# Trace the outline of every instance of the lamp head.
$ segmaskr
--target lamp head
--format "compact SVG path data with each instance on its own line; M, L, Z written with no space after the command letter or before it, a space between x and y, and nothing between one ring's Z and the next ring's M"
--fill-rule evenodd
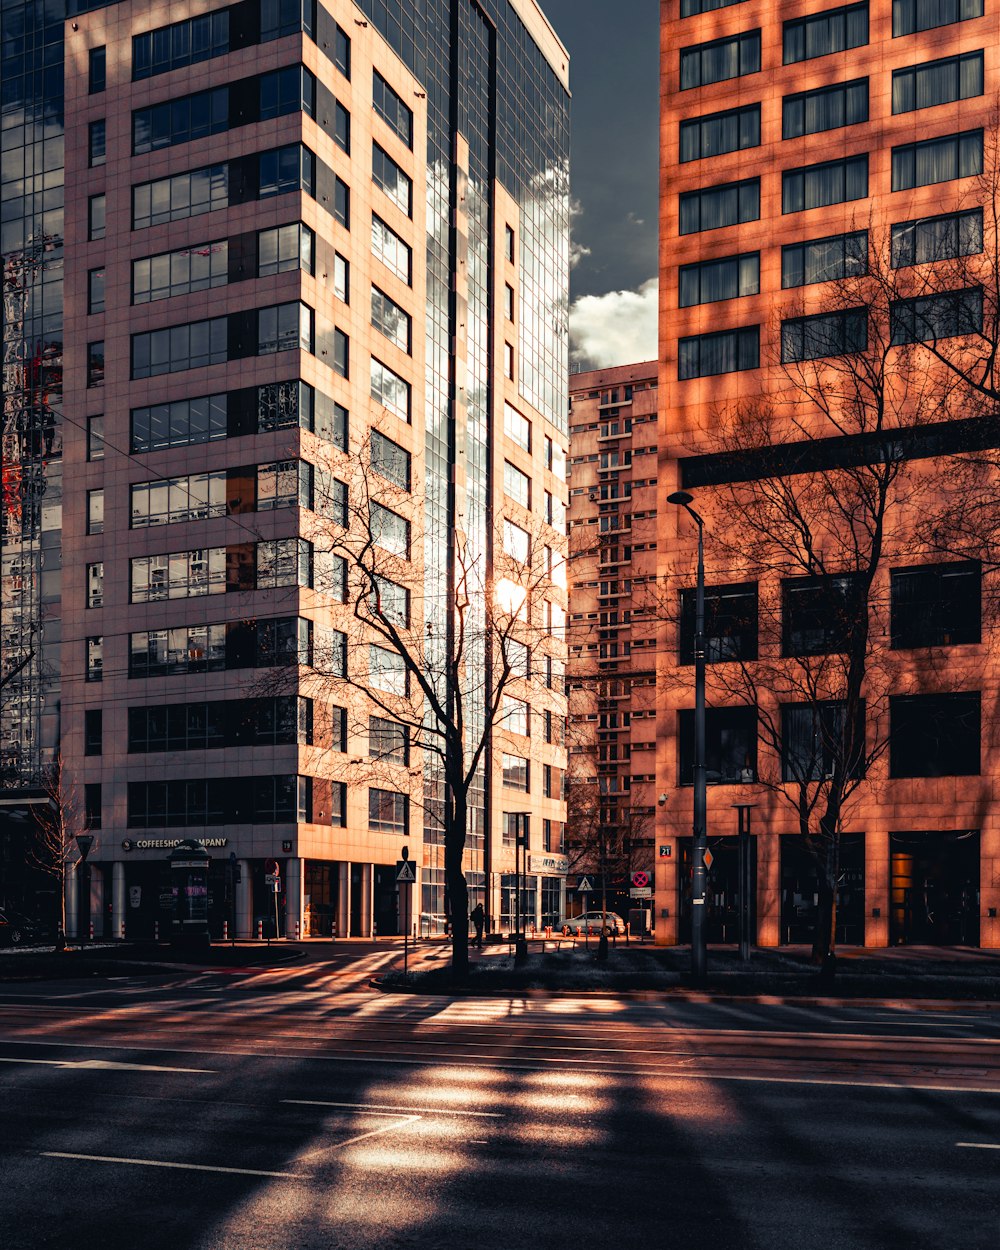
M682 490L670 494L667 498L667 502L678 506L687 507L694 502L694 497L689 493Z

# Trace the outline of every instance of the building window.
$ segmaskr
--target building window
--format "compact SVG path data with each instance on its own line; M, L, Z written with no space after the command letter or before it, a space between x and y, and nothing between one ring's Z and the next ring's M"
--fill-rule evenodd
M411 388L407 382L393 371L373 357L371 361L370 388L371 398L382 405L402 420L408 423L410 419Z
M984 12L983 0L893 0L892 11L892 32L894 38L982 16Z
M171 523L225 516L227 512L227 472L223 470L168 479L160 479L132 485L130 489L130 528L144 528Z
M530 716L528 703L505 694L502 698L501 714L499 727L508 732L525 736L530 736Z
M387 295L377 287L371 286L371 324L392 343L409 355L411 348L411 317Z
M105 311L105 270L103 266L99 268L91 269L88 273L88 314L95 314Z
M333 61L335 65L349 81L351 76L351 42L349 36L338 24L335 29Z
M374 688L382 692L405 697L409 687L408 674L404 657L397 652L374 644L369 644L369 681Z
M784 320L781 324L781 363L790 363L832 357L864 351L867 346L867 313L863 307Z
M760 104L749 106L686 120L680 121L680 159L682 163L754 147L760 145Z
M224 241L199 245L132 261L132 304L141 304L224 285L228 282L229 244Z
M513 227L509 224L505 223L504 232L504 248L506 260L512 264L515 260L515 233Z
M968 210L893 224L891 231L891 249L892 267L897 268L983 253L983 212L981 208Z
M896 649L977 644L981 643L981 565L977 562L931 564L891 572L891 646Z
M526 757L502 752L502 783L504 788L521 791L526 793L530 792L530 762Z
M976 775L980 774L980 747L981 697L979 691L933 695L899 696L890 699L890 778Z
M868 3L863 3L830 10L783 23L783 64L794 63L866 45L868 41Z
M373 616L380 619L397 628L409 628L410 612L409 589L387 578L377 574L373 576L370 597L370 606Z
M88 93L92 95L103 92L106 88L106 46L101 46L89 49L88 60Z
M760 215L760 183L757 177L740 182L711 187L681 194L679 198L679 234L686 234L710 230L757 220Z
M87 388L103 386L105 375L105 346L104 341L88 343L87 354Z
M781 748L782 778L784 782L800 784L832 778L839 763L847 777L854 779L865 775L865 710L863 704L858 708L851 759L846 758L846 704L841 701L826 700L811 703L781 706Z
M514 319L514 289L509 283L504 283L504 315L506 320L512 322Z
M87 595L87 608L99 608L103 606L103 594L104 562L95 562L87 565L86 575Z
M373 107L376 115L380 117L406 146L413 149L413 113L378 71L376 69L373 73Z
M512 344L504 342L504 376L509 379L513 379L514 375L514 350Z
M130 603L152 602L222 593L226 592L226 547L215 547L133 558L130 562Z
M543 818L542 825L543 839L543 852L550 853L553 851L552 826L553 822L547 818ZM558 909L553 912L558 921ZM556 904L558 904L558 898L556 898Z
M679 267L679 306L684 307L758 294L760 287L760 270L759 253L755 252Z
M130 447L134 453L203 443L226 438L228 433L228 393L221 393L164 403L132 410Z
M87 491L87 520L86 531L88 535L101 534L104 530L104 492L102 488Z
M262 277L284 272L300 270L308 274L314 274L315 236L313 230L301 223L294 223L261 231L257 235L257 276Z
M229 8L223 8L211 13L205 14L134 36L132 42L133 80L141 80L226 54L229 50Z
M409 491L411 479L410 454L403 448L377 431L373 429L370 434L370 465L375 472L401 489Z
M257 199L263 199L278 195L303 190L315 199L316 159L311 150L301 144L293 144L261 153L258 158Z
M373 500L370 504L370 533L373 542L384 550L409 560L410 552L410 525L408 520Z
M706 587L704 604L705 622L704 634L706 663L717 663L732 660L755 660L758 654L758 600L756 583ZM680 664L693 664L696 616L696 592L692 588L681 591L680 644Z
M757 709L752 706L739 706L706 709L705 743L706 780L708 784L736 784L743 780L752 780L756 775L757 729ZM694 779L694 728L695 714L693 709L682 709L679 713L678 734L679 780L681 785L691 785Z
M864 78L841 84L785 97L783 101L782 122L782 139L790 139L868 121L868 79Z
M855 574L808 577L784 580L782 584L782 655L787 657L829 654L847 651L855 630L867 611L861 578Z
M336 100L334 107L334 126L333 137L336 144L346 154L350 154L350 114L344 105Z
M103 636L91 636L86 639L86 681L91 682L101 681L103 677Z
M529 824L530 814L525 812L504 812L502 828L502 846L512 848L518 845L524 848L528 848L530 844Z
M530 510L531 504L531 479L509 462L504 460L504 493L509 497L526 509Z
M981 174L983 170L983 130L971 130L935 139L892 147L892 191L898 191Z
M331 705L328 710L329 714L329 741L332 749L341 753L346 753L348 742L348 731L347 708L335 705Z
M369 812L368 827L370 831L389 833L406 836L408 832L409 797L405 794L389 790L369 788Z
M339 253L335 253L334 260L334 276L333 285L335 297L346 304L350 304L350 265L348 260Z
M531 549L531 539L529 533L509 519L504 517L503 524L503 552L522 566L526 566L530 563Z
M103 460L105 453L105 447L103 434L104 422L103 414L87 418L87 461Z
M315 118L316 81L312 73L300 65L292 65L260 75L257 81L259 109L259 120L267 120L299 112ZM335 127L334 138L339 142Z
M690 89L758 72L761 64L761 34L760 29L681 49L680 54L680 90Z
M680 9L680 16L683 18L718 9L742 2L742 0L681 0Z
M257 310L257 347L256 354L260 356L288 351L301 350L312 353L314 349L314 323L313 310L302 302L290 302Z
M868 272L868 242L867 231L858 231L784 246L782 250L782 287L789 288L864 275Z
M983 293L981 288L968 288L904 300L892 301L890 305L890 326L891 342L895 345L923 342L932 342L940 339L982 332Z
M892 113L899 114L982 95L984 91L984 63L982 50L959 56L941 59L893 71L892 78Z
M106 193L101 193L89 197L88 204L88 239L92 241L105 238L106 222Z
M132 148L133 156L226 131L229 127L230 86L221 86L216 88L162 102L149 107L133 111L132 118L133 141ZM266 74L260 81L263 89L264 78L274 78ZM297 73L299 67L290 67Z
M88 162L90 167L103 166L106 162L106 122L103 118L89 122L88 135Z
M531 452L531 422L509 404L504 402L504 434L525 451Z
M284 539L261 541L256 544L256 569L255 588L266 589L294 586L311 587L313 583L313 558L312 544L303 539L288 538Z
M373 213L372 220L371 251L393 274L410 286L412 276L412 250L380 217Z
M409 740L409 731L405 725L376 715L369 715L369 757L408 766L410 761Z
M229 165L217 164L134 186L132 190L132 229L140 229L170 221L186 219L227 207L229 202ZM295 187L299 187L297 150L294 146L281 150L295 157L296 174Z
M685 337L678 340L678 378L684 380L757 368L759 364L759 326L753 326L715 333Z
M84 826L88 829L100 829L102 825L102 783L84 783Z
M782 176L782 212L786 214L864 198L868 193L868 154L785 171Z
M131 344L132 366L131 376L134 380L221 363L228 359L228 318L223 316L215 318L132 335Z
M408 176L377 143L373 143L372 158L372 180L408 218L412 213L412 181Z
M336 221L346 229L350 229L350 187L338 176L334 177L334 200L332 212Z

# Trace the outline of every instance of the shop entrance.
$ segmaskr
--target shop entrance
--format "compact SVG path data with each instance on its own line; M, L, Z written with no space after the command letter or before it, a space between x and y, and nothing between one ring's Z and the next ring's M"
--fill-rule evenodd
M399 895L396 879L396 870L394 865L376 865L374 867L373 896L374 922L378 936L399 935Z
M710 943L737 943L740 937L739 863L738 838L734 836L708 838L708 846L712 859L706 880L706 910L705 923L706 941ZM679 839L680 896L679 905L679 938L682 943L690 943L691 936L692 838ZM756 882L756 838L751 838L751 882ZM755 936L755 891L751 890L751 934Z
M781 944L811 944L814 936L818 901L817 888L817 865L800 835L781 836ZM840 840L836 927L835 937L837 945L863 945L865 920L864 861L864 833L843 833Z
M334 937L336 930L338 871L339 865L334 863L309 860L305 861L305 879L303 893L303 937Z
M979 942L980 835L979 830L894 833L890 835L891 869L891 912L890 941L894 944L952 945L976 946Z

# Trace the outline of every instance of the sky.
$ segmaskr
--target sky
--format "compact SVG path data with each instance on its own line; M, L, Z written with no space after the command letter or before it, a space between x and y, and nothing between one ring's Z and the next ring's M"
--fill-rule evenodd
M570 334L572 371L657 358L657 321L658 72L659 0L541 0L542 8L570 53L571 119L571 179L573 206Z

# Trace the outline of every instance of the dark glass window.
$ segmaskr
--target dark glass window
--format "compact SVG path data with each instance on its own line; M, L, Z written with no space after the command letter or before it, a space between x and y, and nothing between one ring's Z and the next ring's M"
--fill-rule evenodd
M891 235L891 248L892 266L896 268L965 256L980 254L983 250L983 212L980 208L893 224Z
M741 296L758 294L760 287L760 272L759 253L755 252L679 267L679 306L683 307L735 298Z
M972 130L938 138L892 147L892 191L898 191L955 179L979 175L983 172L983 130Z
M346 154L350 154L350 115L346 107L339 102L335 102L334 111L335 115L333 136L336 143Z
M104 91L106 87L106 46L90 48L88 57L89 63L89 94L96 94Z
M863 705L858 709L853 744L846 742L847 719L845 702L825 700L807 704L783 705L781 709L781 748L782 778L784 782L800 783L831 778L839 762L847 778L857 778L863 775L865 760L865 710Z
M890 699L890 777L977 776L980 772L980 744L981 698L979 691L933 695L899 696Z
M783 23L783 62L789 64L868 44L868 3L863 3L829 10Z
M105 270L103 266L88 271L88 314L94 314L104 311L105 305Z
M402 212L408 216L412 215L412 181L401 168L377 143L373 143L372 156L372 180Z
M104 385L105 371L105 345L103 341L88 343L87 356L87 387L90 388Z
M335 29L334 50L333 62L349 81L351 75L351 42L349 36L338 24Z
M334 183L334 197L333 216L345 229L350 229L350 189L346 183L337 176Z
M167 402L131 410L131 451L141 452L214 441L228 436L228 393L221 393Z
M261 153L259 158L258 197L262 199L303 189L315 196L315 158L311 150L300 144L290 144L277 149Z
M87 461L94 461L104 459L105 449L103 432L104 426L104 415L95 415L87 419Z
M832 86L787 96L783 99L782 122L782 139L790 139L868 121L868 79L864 78Z
M405 449L375 430L372 430L370 436L370 461L372 470L404 490L410 491L410 455Z
M259 99L259 119L265 120L296 113L300 111L311 117L315 117L316 82L314 76L301 65L293 65L261 75L258 81Z
M132 304L137 305L225 285L228 281L229 245L227 240L205 243L132 261Z
M185 219L226 207L229 203L229 166L223 163L190 171L134 186L132 190L132 229L140 229L170 221Z
M984 90L984 74L983 51L978 51L954 57L944 58L923 64L896 70L892 73L892 113L899 114L958 100L982 95Z
M745 778L752 779L756 774L757 744L757 710L753 705L721 708L711 707L706 710L705 754L707 784L736 784ZM682 709L679 713L678 735L679 779L681 785L691 785L694 779L694 726L695 714L693 709Z
M103 636L91 636L86 639L86 670L85 677L88 682L103 681Z
M228 358L228 318L224 316L208 320L184 324L133 335L131 340L132 378L138 379L225 362Z
M680 162L685 162L758 146L760 142L760 104L686 120L680 122Z
M409 286L411 282L412 252L409 246L380 218L373 212L372 219L372 232L371 249L373 254L393 273ZM506 291L512 291L508 284Z
M782 212L786 214L859 199L868 196L868 155L863 155L785 171L782 176Z
M371 289L371 325L404 352L410 354L411 340L411 317L385 293L373 285Z
M105 237L106 223L106 197L105 192L89 197L88 206L88 240L97 240Z
M984 12L983 0L893 0L892 11L892 37L898 37L941 26L982 16Z
M368 828L373 831L406 836L408 831L409 797L405 794L383 789L369 788L369 815Z
M783 320L781 326L781 361L786 363L838 356L863 351L867 348L867 315L864 307Z
M898 649L921 647L978 644L981 640L981 567L978 561L929 565L893 570L891 576L891 646Z
M413 112L376 69L373 73L373 107L375 112L406 145L412 149L413 143Z
M785 246L782 249L782 287L787 288L863 275L868 272L868 246L867 231L857 231Z
M715 186L681 194L679 198L679 234L688 234L758 220L760 215L760 183L758 177L741 182Z
M103 742L103 716L102 709L85 709L84 732L84 753L88 756L98 756L102 754Z
M102 783L84 783L84 826L88 829L100 829L102 825Z
M133 154L139 154L190 141L227 130L229 126L229 86L223 86L133 111Z
M133 80L140 80L226 54L229 50L229 8L224 8L134 36L132 43L133 65Z
M303 31L314 39L316 10L315 0L260 0L260 38L263 43Z
M680 54L680 90L702 86L757 72L761 63L761 34L760 29L681 49Z
M861 579L855 574L805 577L785 580L782 584L782 656L802 656L828 654L846 651L856 624L867 611Z
M682 338L678 342L678 378L682 380L757 368L759 364L759 326L753 326L726 331Z
M680 16L683 18L729 6L743 1L741 0L681 0L680 9Z
M756 583L705 587L705 656L707 664L733 660L754 660L758 654L758 604ZM693 588L681 591L680 644L680 664L693 664L695 659L696 592Z
M105 118L89 122L88 134L89 150L89 167L104 165L106 161L106 123Z
M983 293L981 288L968 288L904 300L892 301L890 305L890 325L891 341L894 345L930 341L967 334L980 333L982 329L983 307Z

